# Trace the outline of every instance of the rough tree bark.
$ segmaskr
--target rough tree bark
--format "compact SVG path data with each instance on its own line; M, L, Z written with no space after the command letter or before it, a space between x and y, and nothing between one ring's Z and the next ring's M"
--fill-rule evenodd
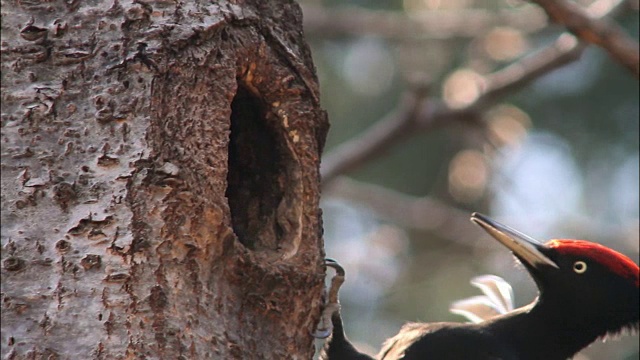
M314 352L311 334L319 317L324 274L319 199L319 159L328 127L325 113L320 109L316 74L301 29L301 10L293 1L199 1L187 2L134 0L102 2L28 0L2 2L2 357L10 359L230 359L310 358Z

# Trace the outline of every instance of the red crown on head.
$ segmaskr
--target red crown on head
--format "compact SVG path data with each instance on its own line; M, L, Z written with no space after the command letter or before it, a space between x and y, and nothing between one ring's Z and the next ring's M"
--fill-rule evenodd
M628 257L616 251L599 244L582 240L577 240L558 239L549 241L546 245L560 253L565 255L582 256L597 262L608 268L613 272L636 283L636 286L640 286L640 268Z

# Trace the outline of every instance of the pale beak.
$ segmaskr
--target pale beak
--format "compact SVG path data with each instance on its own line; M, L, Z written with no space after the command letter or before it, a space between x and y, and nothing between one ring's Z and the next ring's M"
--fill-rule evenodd
M480 213L473 213L471 216L471 221L482 227L486 231L493 237L509 249L520 259L536 269L542 266L550 266L555 268L559 268L557 264L545 255L541 250L548 249L548 247L534 239L520 232L505 225L499 223Z

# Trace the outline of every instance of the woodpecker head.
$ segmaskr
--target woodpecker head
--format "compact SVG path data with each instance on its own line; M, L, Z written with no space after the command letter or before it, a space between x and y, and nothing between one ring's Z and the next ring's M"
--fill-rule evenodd
M632 260L622 254L599 244L580 240L552 240L543 244L507 226L501 224L481 214L473 213L471 220L512 251L529 272L539 288L540 294L537 304L553 310L559 319L566 319L595 332L600 336L610 333L616 333L626 329L637 329L639 320L640 291L639 268Z

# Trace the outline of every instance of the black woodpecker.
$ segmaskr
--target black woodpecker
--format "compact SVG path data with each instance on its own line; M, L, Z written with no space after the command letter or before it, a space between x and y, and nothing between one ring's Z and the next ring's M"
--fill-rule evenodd
M539 290L539 295L531 304L502 314L510 301L510 295L499 289L487 290L500 293L501 300L497 298L492 300L494 307L502 302L503 309L498 309L495 314L479 315L476 310L467 308L468 313L477 315L474 323L411 323L404 325L397 335L387 340L376 358L383 360L401 359L452 360L567 360L599 338L629 330L637 330L639 326L640 291L639 268L631 259L611 249L595 243L579 240L552 240L543 244L507 226L501 224L479 213L473 213L470 219L511 251L524 266L535 282ZM345 337L338 307L328 307L334 327L332 336L328 341L320 357L326 360L363 359L374 359L369 356L359 353Z

